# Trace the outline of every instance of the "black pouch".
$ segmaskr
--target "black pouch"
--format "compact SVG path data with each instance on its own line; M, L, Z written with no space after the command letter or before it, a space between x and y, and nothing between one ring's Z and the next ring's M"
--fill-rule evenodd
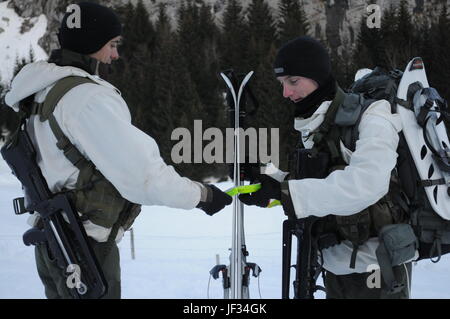
M325 178L329 172L330 156L328 153L322 152L317 151L317 149L305 149L297 149L294 155L293 161L290 163L294 165L294 178L298 179L309 178Z

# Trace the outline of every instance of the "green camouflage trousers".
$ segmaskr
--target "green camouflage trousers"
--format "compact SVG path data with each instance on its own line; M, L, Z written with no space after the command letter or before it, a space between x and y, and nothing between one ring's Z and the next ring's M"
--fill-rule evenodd
M56 262L49 252L46 244L40 244L35 247L35 255L37 268L39 276L45 288L45 294L48 299L71 299L72 297L69 292L66 283L67 278L65 277L61 268L57 267ZM110 249L109 253L105 256L106 243L99 243L93 240L90 240L91 245L102 269L108 286L107 294L102 299L121 299L120 257L117 245L114 243Z
M411 271L412 266L411 262L393 268L396 281L404 285L404 289L398 293L392 294L388 294L383 278L380 279L381 287L379 288L369 288L367 281L372 273L355 273L347 275L336 275L328 271L325 271L324 285L327 291L326 298L329 299L409 299L410 295L411 279Z

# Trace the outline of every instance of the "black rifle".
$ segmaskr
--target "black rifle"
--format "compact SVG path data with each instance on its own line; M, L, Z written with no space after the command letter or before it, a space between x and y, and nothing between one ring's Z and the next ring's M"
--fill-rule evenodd
M52 194L43 175L36 161L36 153L30 138L25 129L26 125L24 119L18 129L1 149L2 156L21 183L24 191L24 198L17 198L13 200L15 214L32 213L39 213L44 229L32 228L23 235L25 245L47 244L50 251L59 266L65 273L67 277L67 287L73 297L77 299L84 299L99 298L107 292L107 285L100 266L90 245L84 228L80 221L78 214L74 210L68 198L67 194L63 193Z
M283 248L282 281L282 299L290 299L290 277L291 267L295 268L295 280L293 281L294 295L294 299L313 299L315 291L324 289L316 284L317 279L321 271L321 267L318 261L318 250L314 239L311 235L314 224L317 219L316 217L310 217L293 221L289 219L283 222ZM292 241L293 236L297 241L297 253L295 265L291 265Z
M313 229L319 217L311 216L310 217L299 219L288 219L283 222L282 271L282 299L290 299L290 275L292 266L295 270L295 279L293 282L294 299L314 299L314 293L318 290L326 290L315 283L322 270L321 264L319 263L318 248L318 239ZM289 166L295 168L291 172L291 176L295 179L305 178L300 171L302 157L308 157L307 151L298 147L289 160ZM295 264L291 265L292 249L292 240L295 236L297 243L296 252L297 252ZM291 216L296 214L288 214Z

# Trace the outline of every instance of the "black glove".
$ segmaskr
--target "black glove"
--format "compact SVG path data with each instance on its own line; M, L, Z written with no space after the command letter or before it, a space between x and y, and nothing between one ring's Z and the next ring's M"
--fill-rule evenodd
M261 174L258 178L261 184L261 188L256 192L248 194L243 194L239 195L239 199L246 205L254 205L266 208L269 204L271 199L281 200L281 183L276 180L265 174Z
M203 210L207 214L211 216L223 209L226 206L232 203L232 197L222 191L214 185L203 185L207 192L206 197L202 202L201 200L196 207Z

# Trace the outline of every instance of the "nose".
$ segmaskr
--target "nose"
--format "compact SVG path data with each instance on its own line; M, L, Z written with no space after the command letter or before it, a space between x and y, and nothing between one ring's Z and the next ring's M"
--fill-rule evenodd
M115 47L112 53L111 58L112 60L116 60L119 59L120 55L119 55L117 47L116 49Z
M286 98L290 97L293 93L294 92L290 89L289 88L289 87L284 84L283 85L283 97Z

